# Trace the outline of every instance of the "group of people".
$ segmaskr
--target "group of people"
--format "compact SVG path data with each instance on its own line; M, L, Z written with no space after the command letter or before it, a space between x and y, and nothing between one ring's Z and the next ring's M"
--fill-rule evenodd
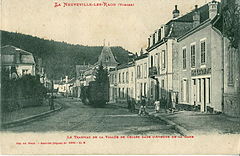
M138 114L141 115L139 116L145 115L147 114L146 109L146 107L147 103L152 104L154 105L154 109L156 113L159 113L160 111L160 104L162 109L163 108L166 110L164 111L170 112L174 112L175 108L175 105L173 101L168 101L167 99L163 98L160 100L156 100L154 101L148 100L148 102L146 97L142 97L140 102L140 106Z
M140 117L142 115L146 115L147 114L146 109L147 101L146 103L146 99L144 96L141 101L141 105L139 111L138 115L139 113ZM155 108L155 112L158 113L159 113L160 109L160 101L156 100L154 103Z
M142 96L140 101L139 102L140 106L139 108L138 115L143 116L143 115L147 115L146 106L149 105L154 105L154 109L156 113L158 113L160 112L160 108L162 108L167 112L172 112L172 114L175 110L175 106L178 100L178 98L177 96L175 101L175 98L173 101L171 98L167 99L166 97L163 97L159 100L150 100L154 98L152 98L148 99L147 97L143 96ZM135 108L136 103L134 99L132 98L133 99L128 99L128 108L130 112L135 112L136 109Z

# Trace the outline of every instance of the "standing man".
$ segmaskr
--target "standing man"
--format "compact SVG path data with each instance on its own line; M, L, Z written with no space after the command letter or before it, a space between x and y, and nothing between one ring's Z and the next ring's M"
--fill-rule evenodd
M161 101L157 100L154 102L155 108L155 112L158 113L159 113L160 109L160 102Z

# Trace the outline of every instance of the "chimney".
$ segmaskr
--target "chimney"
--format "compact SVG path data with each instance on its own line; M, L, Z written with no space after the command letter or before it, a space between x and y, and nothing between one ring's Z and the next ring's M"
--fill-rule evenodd
M196 26L200 25L200 14L198 10L198 5L195 5L195 10L193 16L193 27L198 27Z
M173 18L177 18L179 16L180 12L177 8L177 5L175 5L175 10L173 10L172 14L173 12Z
M211 20L217 15L218 11L217 6L218 4L219 3L214 0L212 0L212 1L208 3L209 9L209 19L211 19Z
M144 55L143 54L143 49L141 47L140 56Z

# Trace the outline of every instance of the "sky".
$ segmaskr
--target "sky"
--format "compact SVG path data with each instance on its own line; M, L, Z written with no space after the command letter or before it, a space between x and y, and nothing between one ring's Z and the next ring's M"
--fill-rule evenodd
M175 5L177 5L181 16L194 9L195 5L201 6L212 0L1 0L1 30L26 34L43 38L75 44L94 46L102 46L105 39L106 44L110 43L110 46L120 46L134 53L139 52L141 48L146 48L147 44L147 38L163 24L172 19L172 12ZM96 2L121 3L129 3L134 4L134 6L122 7L118 6L112 7L95 7L73 6L63 7L63 2L72 3ZM56 2L62 5L59 7L54 7L55 2Z

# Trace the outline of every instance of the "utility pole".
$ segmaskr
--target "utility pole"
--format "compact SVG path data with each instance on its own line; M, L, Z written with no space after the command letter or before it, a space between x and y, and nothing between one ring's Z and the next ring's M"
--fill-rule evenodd
M53 80L51 80L51 91L50 104L50 110L55 110L54 102L53 97L53 86L54 88Z

